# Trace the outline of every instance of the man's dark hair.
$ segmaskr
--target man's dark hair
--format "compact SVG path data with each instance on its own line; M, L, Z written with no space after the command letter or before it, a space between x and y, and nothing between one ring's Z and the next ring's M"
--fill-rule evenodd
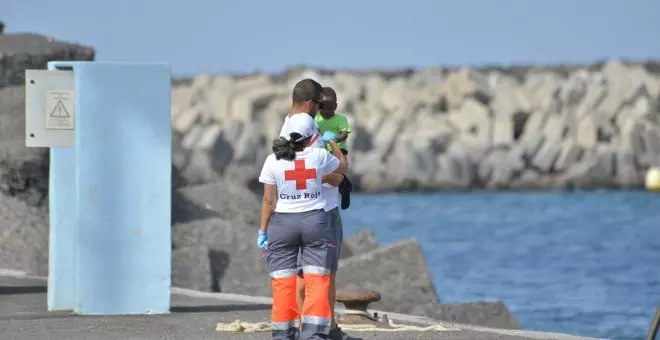
M294 103L299 103L312 100L315 101L319 101L323 90L323 88L319 83L312 79L307 78L298 82L295 86L293 90L292 98Z
M322 92L323 96L327 98L328 100L336 102L337 100L337 95L334 89L330 87L323 87Z

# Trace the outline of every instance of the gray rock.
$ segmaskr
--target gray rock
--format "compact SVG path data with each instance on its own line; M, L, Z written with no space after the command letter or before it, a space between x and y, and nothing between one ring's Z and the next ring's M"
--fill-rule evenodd
M635 165L636 161L634 152L632 150L621 148L623 149L617 150L616 159L615 161L617 165L617 175L616 179L618 187L629 189L640 189L643 187L639 184L643 181L644 174L637 169Z
M472 186L477 176L475 168L467 156L462 155L445 154L438 156L438 171L436 172L435 181L439 187L454 189L468 188Z
M24 88L18 85L0 88L0 145L0 193L11 196L15 196L31 205L42 205L47 202L48 192L48 174L49 156L48 149L40 148L25 148Z
M615 154L613 150L604 147L599 149L588 150L579 162L562 175L561 181L571 188L583 189L604 188L609 188L614 185L611 180L615 175Z
M493 149L483 160L479 165L479 178L481 182L486 183L485 187L492 189L498 189L507 188L510 184L513 178L526 168L524 163L515 152L513 153L506 148L502 148L500 149Z
M568 170L572 165L576 164L583 154L584 153L584 149L576 143L569 140L565 140L561 146L558 157L554 165L554 170L561 172Z
M14 141L0 142L0 193L15 197L33 206L42 206L47 205L48 195L48 183L49 155L47 150L40 149L26 148L23 141Z
M361 289L378 291L381 295L381 301L370 305L370 308L403 313L408 313L420 311L419 306L430 304L434 305L439 302L439 298L434 288L422 250L416 240L407 240L388 246L379 248L373 251L346 259L340 262L340 266L337 275L337 288L342 289L346 287L356 286Z
M362 228L352 235L345 235L340 256L341 260L372 251L380 247L380 245L376 239L373 230L369 228Z
M542 182L542 175L537 171L533 169L528 169L523 171L520 175L513 178L509 186L510 188L515 190L528 189L544 189L545 183Z
M25 93L24 86L20 85L21 86L7 86L0 89L0 141L25 141L25 119L24 115L25 101Z
M172 220L174 224L181 222L185 222L212 217L219 217L226 220L237 221L253 226L256 230L260 221L260 217L261 205L253 192L246 188L229 181L219 181L214 183L189 186L177 190L173 193L172 212Z
M474 325L502 329L520 329L518 322L515 317L503 302L490 302L478 301L478 302L455 304L439 304L436 309L428 312L429 316L436 319L464 324Z
M209 152L205 150L192 150L188 153L187 164L181 168L181 175L189 185L197 185L215 182L221 179L220 173L215 171L213 164L214 160L209 156Z
M172 161L173 165L177 170L180 177L180 169L183 169L189 162L189 155L188 151L183 148L182 143L182 137L180 133L173 131L172 140Z
M48 215L45 208L32 206L21 200L5 195L0 191L0 268L10 269L29 273L35 275L48 275Z
M177 248L172 251L172 279L171 284L175 287L187 287L185 288L201 291L220 291L220 289L214 287L215 279L212 265L211 252L208 247L197 245Z
M183 260L172 264L187 265L197 263L201 267L194 269L181 269L173 267L173 271L178 272L188 270L193 273L201 273L209 267L209 260L212 273L208 272L208 276L198 275L190 276L202 281L190 282L182 287L206 287L208 277L212 275L214 279L211 286L205 290L210 291L213 286L217 291L262 296L271 296L270 278L268 277L262 252L255 244L257 235L258 225L248 225L240 221L234 221L216 217L212 217L188 222L175 224L172 228L172 240L175 251L184 248L190 249L181 251ZM209 252L191 251L194 247L206 247Z

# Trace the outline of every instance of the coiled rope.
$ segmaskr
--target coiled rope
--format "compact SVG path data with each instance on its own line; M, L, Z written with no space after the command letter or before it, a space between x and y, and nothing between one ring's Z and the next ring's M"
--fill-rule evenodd
M392 320L388 320L389 328L379 327L373 324L340 324L343 330L354 332L400 332L405 331L428 332L432 331L434 332L457 331L460 329L446 327L438 324L426 326L419 326L399 324L394 323ZM231 323L218 323L216 327L216 332L244 332L248 333L255 332L264 332L271 331L271 324L268 322L248 322L237 320ZM343 310L342 314L357 315L371 317L367 312L356 310Z

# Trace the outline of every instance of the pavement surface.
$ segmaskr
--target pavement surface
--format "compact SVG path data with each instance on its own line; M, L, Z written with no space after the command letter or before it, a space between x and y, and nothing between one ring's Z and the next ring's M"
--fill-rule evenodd
M47 312L46 281L41 278L18 277L9 275L0 275L0 340L100 340L168 340L183 339L187 340L232 339L270 339L270 332L248 333L239 333L217 332L215 328L218 322L230 323L237 319L250 322L268 322L271 306L266 298L256 298L227 294L215 294L173 289L171 314L165 315L115 316L81 316L66 312ZM501 339L505 340L542 339L574 340L583 338L553 333L486 329L464 325L453 325L416 317L388 313L389 318L399 323L415 325L425 325L431 322L460 329L455 331L435 332L354 332L350 334L365 339L453 339L462 340Z

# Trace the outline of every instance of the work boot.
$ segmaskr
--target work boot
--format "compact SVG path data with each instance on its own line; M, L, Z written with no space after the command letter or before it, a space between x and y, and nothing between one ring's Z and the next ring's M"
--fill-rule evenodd
M331 328L330 330L328 339L333 340L364 340L361 338L352 337L346 334L341 328L337 326L336 328Z

